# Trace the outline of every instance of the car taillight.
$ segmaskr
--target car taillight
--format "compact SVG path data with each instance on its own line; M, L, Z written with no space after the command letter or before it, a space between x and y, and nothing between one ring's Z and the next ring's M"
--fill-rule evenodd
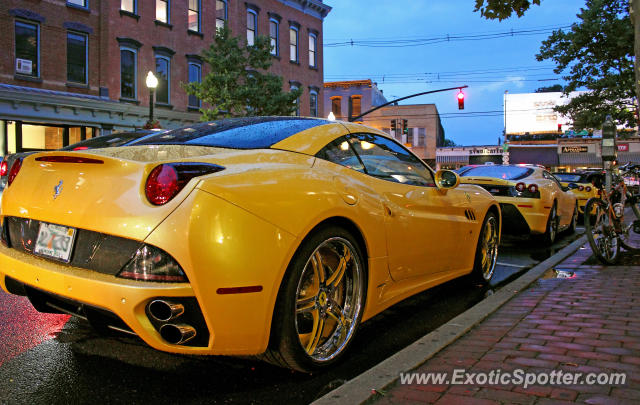
M163 205L170 201L192 178L220 171L225 168L214 164L185 162L183 163L167 163L156 166L150 173L146 181L145 188L145 194L149 202L154 205Z
M180 265L166 252L156 247L145 244L138 249L133 257L127 264L117 275L117 277L145 281L168 282L189 282Z
M3 159L1 163L0 164L0 176L6 176L8 172L8 166L7 161Z
M592 188L590 186L586 186L585 189L586 192L591 192Z
M88 150L88 147L86 146L80 146L76 147L73 149L74 151L83 150Z
M178 182L178 176L176 171L172 166L163 164L154 168L147 179L145 187L146 198L154 205L162 205L168 202L177 194L180 189Z
M13 163L9 172L8 178L8 182L7 186L10 186L14 180L18 173L21 167L22 163L22 158L19 158Z
M578 188L579 191L584 191L584 186L580 185Z
M527 188L530 193L535 194L538 190L538 186L535 184L530 184Z
M521 182L516 184L515 188L518 192L522 192L524 191L526 187L525 183L524 183Z

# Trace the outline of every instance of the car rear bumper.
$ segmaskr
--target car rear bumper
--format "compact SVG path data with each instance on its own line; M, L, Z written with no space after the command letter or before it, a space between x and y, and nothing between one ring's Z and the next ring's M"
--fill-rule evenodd
M170 297L183 298L194 297L193 289L186 282L177 284L145 282L122 279L109 275L56 263L0 245L0 286L9 293L28 296L35 308L42 312L54 312L69 313L86 318L93 323L99 320L108 327L136 334L154 348L170 352L201 354L209 352L212 336L208 338L203 347L178 346L169 344L164 341L146 313L147 304L159 297ZM202 336L208 334L208 330L200 330Z
M189 283L166 283L124 279L111 274L48 260L24 251L0 245L0 287L9 293L20 293L24 290L38 310L49 310L38 305L40 301L53 302L55 306L82 307L80 312L64 311L87 317L85 309L91 312L97 311L121 322L120 329L129 329L155 349L173 353L227 355L249 355L263 353L269 341L271 320L280 282L297 244L296 238L246 211L204 191L194 190L181 205L143 241L164 250L179 262L188 277ZM180 323L187 319L197 332L191 344L171 344L160 335L160 328L168 322L160 322L149 315L149 304L158 298L184 304L185 312L175 323ZM245 286L260 286L259 292L227 292Z
M503 223L502 227L504 234L541 234L545 232L550 208L545 208L539 199L519 199L512 198L508 199L498 199L502 212Z

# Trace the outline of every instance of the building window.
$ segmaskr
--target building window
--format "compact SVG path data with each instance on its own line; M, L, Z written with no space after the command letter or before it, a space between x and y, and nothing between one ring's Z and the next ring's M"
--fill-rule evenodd
M121 10L129 12L135 14L136 12L136 8L137 4L136 0L121 0Z
M341 111L341 97L334 97L331 99L332 103L332 110L333 114L337 117L341 117L342 116Z
M252 10L247 10L247 45L252 47L255 43L255 39L257 34L257 17L256 13Z
M359 96L351 96L349 100L350 104L349 108L350 112L350 117L356 117L360 115L361 113L361 96L357 95Z
M170 59L166 57L162 56L156 56L156 76L158 80L158 85L156 89L156 102L163 104L169 104L170 96Z
M300 116L300 98L298 97L294 102L296 106L296 108L293 115L296 116ZM297 90L299 87L297 85L293 85L293 83L290 88L291 88L292 92L294 90Z
M15 70L16 74L27 75L37 77L39 76L39 25L17 21L15 23L15 47L16 51Z
M277 20L271 19L269 24L270 26L270 36L271 54L275 56L279 56L279 24Z
M170 11L169 0L156 0L156 20L160 22L167 23L167 25L170 21Z
M317 93L314 91L310 93L310 116L313 117L317 117L318 115L317 102Z
M316 58L317 42L317 38L315 34L309 34L309 66L315 68L316 66Z
M120 52L121 54L121 98L135 100L137 97L137 53L135 50L127 48L121 48Z
M426 146L426 128L418 128L418 135L417 146Z
M87 35L72 32L68 32L67 37L67 81L77 83L87 84L87 49Z
M216 0L216 29L220 29L224 28L225 23L227 19L227 2L224 0Z
M294 27L290 27L290 61L294 62L298 62L298 30Z
M191 83L195 82L200 84L201 80L201 65L194 63L189 62L188 67L188 82ZM191 107L198 108L201 106L201 102L199 98L194 95L188 95L188 106Z
M200 32L200 0L188 0L189 7L188 12L188 30L196 32Z
M70 5L78 6L83 8L87 8L88 6L88 0L67 0L67 4L72 4Z

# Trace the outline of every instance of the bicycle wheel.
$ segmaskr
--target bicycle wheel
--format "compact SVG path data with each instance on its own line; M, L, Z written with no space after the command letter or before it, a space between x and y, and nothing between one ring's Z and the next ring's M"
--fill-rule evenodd
M640 210L637 203L634 198L630 198L627 203L624 212L624 218L619 225L620 227L618 234L622 247L627 250L633 252L640 251Z
M640 196L637 196L631 195L627 197L627 205L630 206L635 216L635 219L640 219Z
M606 264L615 264L618 258L619 248L618 239L613 227L606 204L601 199L595 198L590 198L585 206L585 215L584 219L585 225L585 232L590 245L593 252L600 261Z

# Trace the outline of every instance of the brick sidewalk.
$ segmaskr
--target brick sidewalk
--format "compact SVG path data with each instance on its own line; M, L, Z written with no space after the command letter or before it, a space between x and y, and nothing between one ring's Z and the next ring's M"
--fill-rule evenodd
M583 264L591 255L588 244L554 268L575 272L575 277L570 279L542 278L522 292L466 334L414 371L420 373L447 372L450 377L455 369L463 369L467 373L487 373L495 369L505 373L520 369L530 373L558 371L576 373L626 373L626 383L622 385L539 385L526 387L511 385L444 385L396 384L377 397L376 404L419 403L456 404L569 404L577 403L600 404L640 404L640 280L640 265L610 267ZM623 257L623 264L640 263L637 257Z

